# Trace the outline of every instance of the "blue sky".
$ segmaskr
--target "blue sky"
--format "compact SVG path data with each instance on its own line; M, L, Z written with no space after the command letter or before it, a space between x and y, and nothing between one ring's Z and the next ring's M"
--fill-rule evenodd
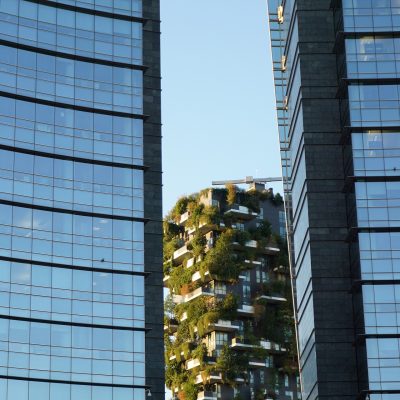
M281 175L271 64L268 33L266 0L163 0L161 13L162 27L162 71L163 153L164 215L181 195L189 194L210 186L212 180L239 179L249 175L261 177Z

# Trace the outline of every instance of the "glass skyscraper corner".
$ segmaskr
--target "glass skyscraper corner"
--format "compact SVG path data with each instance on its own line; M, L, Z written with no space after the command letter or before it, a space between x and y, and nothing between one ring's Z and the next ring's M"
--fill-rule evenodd
M159 0L0 0L0 398L6 400L144 400L150 389L154 399L164 398L162 322L162 290L160 109Z
M283 0L269 0L269 15L283 172L285 180L285 199L291 255L291 260L303 400L326 399L397 400L400 396L400 273L399 260L400 238L400 73L400 1L396 0Z

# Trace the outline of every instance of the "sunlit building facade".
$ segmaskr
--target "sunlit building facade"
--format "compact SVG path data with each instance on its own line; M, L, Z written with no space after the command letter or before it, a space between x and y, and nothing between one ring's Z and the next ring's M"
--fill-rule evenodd
M291 249L291 259L303 399L331 399L392 400L400 398L400 285L399 276L400 218L399 214L400 182L400 113L399 75L400 45L400 2L396 0L350 0L288 1L269 0L269 12L283 172L285 179L285 199Z
M164 394L162 324L161 173L160 132L159 1L123 0L66 0L58 1L0 0L0 398L6 400L143 400L150 392L156 400Z

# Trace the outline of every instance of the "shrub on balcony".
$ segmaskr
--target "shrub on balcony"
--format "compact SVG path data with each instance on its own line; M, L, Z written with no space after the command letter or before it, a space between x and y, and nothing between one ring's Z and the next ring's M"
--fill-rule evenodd
M183 364L179 363L175 360L168 360L166 364L165 374L165 378L166 386L172 389L179 388L184 380L187 379L187 372L184 367Z
M245 231L237 230L235 232L234 240L240 244L241 246L245 246L246 243L252 239L251 235L249 231Z
M178 395L179 400L197 400L197 396L199 391L199 389L195 383L194 382L194 378L190 377L189 381L185 382L182 386L182 390Z
M207 354L207 348L205 344L203 343L198 346L192 351L191 356L194 359L198 359L203 365L203 362Z
M187 206L187 207L189 214L188 221L187 219L186 225L191 228L198 228L199 226L201 217L203 213L204 208L204 204L198 202L197 198L196 200L190 201Z
M166 217L166 220L173 221L177 223L179 223L182 214L184 214L187 210L188 204L193 198L193 196L189 197L190 196L184 196L180 198L179 198L175 205L170 212Z
M164 277L170 275L171 271L173 267L173 265L172 260L167 260L169 261L165 261L163 265L163 273Z
M209 271L210 275L216 279L231 282L236 282L238 278L241 268L240 264L235 257L232 245L234 234L233 230L227 230L220 235L217 239L215 245L207 254L200 266L200 271L203 277L205 272Z
M167 241L171 240L178 235L183 233L183 231L182 227L181 227L175 223L168 220L164 220L163 223L163 231L164 239Z
M238 189L235 185L231 184L227 184L226 187L226 201L228 205L232 205L235 204L236 200L236 197Z
M268 296L280 295L281 296L286 297L287 292L288 288L288 283L285 281L277 280L275 279L268 282L265 282L260 285L260 294Z
M273 201L275 204L279 206L283 204L284 202L284 201L282 197L279 193L276 193L274 196Z
M190 331L189 324L187 320L183 321L181 321L178 326L176 335L176 339L174 343L174 347L179 345L183 343L191 341L191 336Z
M232 349L227 345L225 345L222 350L220 355L217 359L216 363L212 367L213 370L221 373L223 382L232 386L236 385L235 379L241 377L243 373L247 369L248 365L249 358L248 353L238 352Z
M211 224L219 224L221 220L219 208L214 206L205 206L203 210L203 212L200 218L200 222L202 223Z
M218 305L219 313L219 318L225 320L234 320L237 318L237 314L238 304L237 299L235 295L231 293L228 293Z
M188 303L187 302L185 310L187 314L187 320L191 323L196 323L199 319L201 317L205 314L210 310L211 306L205 297L199 297L192 300Z
M193 268L185 268L182 264L181 266L177 266L170 269L170 277L168 281L168 286L174 293L179 294L187 294L185 293L181 293L181 289L186 285L192 285L192 280ZM189 288L188 292L192 291Z
M201 255L203 255L205 251L205 246L207 242L206 238L202 235L198 233L196 233L193 238L187 246L188 250L192 252L193 257L196 259Z
M182 246L182 241L180 238L176 237L170 240L166 240L164 237L163 249L164 253L164 261L169 261L172 257L174 252Z
M250 236L251 234L251 239L259 241L260 240L268 240L271 236L272 232L271 228L271 224L267 221L260 221L258 227L249 230Z

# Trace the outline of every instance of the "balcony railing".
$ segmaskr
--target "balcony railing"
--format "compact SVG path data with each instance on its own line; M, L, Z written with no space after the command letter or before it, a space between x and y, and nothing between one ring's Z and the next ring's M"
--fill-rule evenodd
M235 216L243 220L250 220L256 217L257 217L258 213L252 211L247 207L235 204L228 207L230 208L226 211L225 211L224 215L231 216Z
M261 340L260 342L260 346L265 349L275 353L283 353L287 351L288 350L281 345L277 343L272 342L267 340Z
M217 393L208 391L198 392L197 400L218 400L218 398Z
M210 276L209 271L205 271L204 273L204 277L202 277L201 273L198 271L192 275L192 282L195 282L199 280L204 279L206 278L211 279Z
M200 360L198 359L191 359L186 362L186 369L189 370L200 366L201 364Z
M202 384L206 382L211 384L214 383L221 383L222 381L222 377L221 373L215 372L210 372L202 371L196 376L195 381L196 384Z
M177 263L181 263L184 259L187 256L191 254L191 252L186 245L184 245L173 253L173 260Z
M206 286L200 287L189 293L184 295L173 295L173 299L174 303L179 304L188 302L198 297L203 295L208 296L214 296L214 288L207 285Z
M185 213L181 215L179 223L181 224L179 225L185 225L190 215L190 214L188 211L186 212Z
M253 348L257 347L257 345L241 338L232 338L230 347L232 348L236 348L240 350L252 349Z
M275 294L271 295L261 295L257 297L257 300L263 300L269 303L275 304L287 302L287 299L281 295Z
M269 254L274 255L280 252L279 248L272 245L264 246L266 247L261 247L259 246L257 241L255 240L248 240L244 245L244 247L252 248L253 249L257 249L257 251L265 254ZM233 244L236 248L240 248L239 249L243 247L239 242L233 242Z
M237 310L238 314L244 316L250 316L254 315L254 308L253 306L242 304Z

